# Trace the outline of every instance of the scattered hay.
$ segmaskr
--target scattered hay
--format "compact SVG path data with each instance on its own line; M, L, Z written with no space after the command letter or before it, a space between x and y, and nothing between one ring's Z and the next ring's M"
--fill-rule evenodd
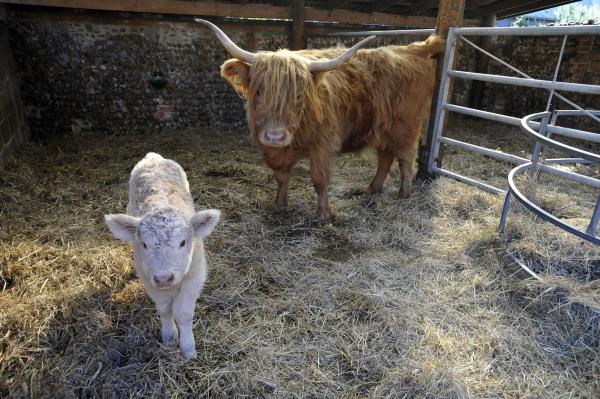
M445 179L417 190L408 200L396 199L398 172L392 172L383 195L350 195L368 183L376 165L372 154L344 156L338 160L331 190L332 205L337 217L334 226L324 226L316 219L315 198L305 162L295 168L288 211L271 211L276 184L243 133L187 131L140 137L55 138L48 142L27 144L0 178L0 397L397 397L460 398L483 397L598 397L600 362L594 339L598 331L589 315L575 313L558 291L568 291L572 301L586 302L598 294L598 284L568 273L544 284L519 281L505 271L493 250L502 199ZM176 160L186 169L197 206L223 209L223 221L207 242L210 270L208 283L198 302L194 329L199 347L199 359L183 363L176 348L165 348L159 345L160 327L156 312L133 273L130 249L110 237L101 219L105 213L125 210L128 173L136 162L151 149ZM513 243L528 248L542 264L579 265L597 260L597 251L582 252L580 241L566 237L554 246L544 244L556 234L542 224L530 222L527 214L514 210L510 221ZM476 175L483 171L473 159L447 151L447 166ZM583 217L586 202L564 210L568 218ZM502 184L505 175L491 167L482 174Z

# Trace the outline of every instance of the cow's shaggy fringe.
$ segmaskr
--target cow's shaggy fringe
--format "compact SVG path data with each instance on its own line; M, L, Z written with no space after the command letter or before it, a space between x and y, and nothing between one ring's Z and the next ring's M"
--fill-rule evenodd
M496 230L502 199L445 179L419 189L407 200L397 200L391 174L383 194L355 196L351 193L368 182L375 161L371 153L340 157L332 183L336 223L325 227L314 218L314 196L306 163L297 165L288 210L272 213L273 178L247 142L246 133L190 131L140 137L80 138L28 144L0 177L0 397L108 397L227 397L552 398L599 398L598 326L569 300L598 306L599 286L591 279L599 269L600 250L535 221L515 207L509 220L510 248L526 257L547 277L544 284L522 281L504 268L496 253ZM197 305L195 328L199 359L183 363L176 348L161 348L159 317L133 273L130 248L111 239L102 221L102 214L125 209L128 173L138 159L152 149L178 161L186 169L197 206L223 208L223 223L206 242L210 268L208 283ZM530 191L549 209L582 226L598 193L549 179L545 187ZM479 165L474 157L447 150L444 164L453 170L482 175L498 185L504 182L506 171L495 164ZM494 148L511 149L510 134L495 128L493 137L479 134ZM470 122L460 121L463 130Z

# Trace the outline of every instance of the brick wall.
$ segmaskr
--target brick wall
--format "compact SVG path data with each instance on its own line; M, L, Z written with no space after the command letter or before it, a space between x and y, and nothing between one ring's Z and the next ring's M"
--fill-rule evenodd
M25 141L28 137L28 129L24 122L23 109L19 93L19 85L16 70L8 40L8 33L6 25L0 19L0 169L3 168L9 156L13 154L17 146Z

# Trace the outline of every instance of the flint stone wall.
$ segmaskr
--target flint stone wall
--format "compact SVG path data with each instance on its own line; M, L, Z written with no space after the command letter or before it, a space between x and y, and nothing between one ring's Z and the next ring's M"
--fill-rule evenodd
M68 132L79 134L123 134L200 127L212 127L221 129L246 128L244 105L238 96L220 76L219 67L229 57L221 45L208 30L194 24L158 21L137 26L128 24L72 21L9 20L10 41L18 68L27 122L35 138ZM551 79L560 46L560 38L505 37L497 40L492 52L536 78ZM600 45L594 37L571 37L568 43L559 79L574 82L600 84ZM484 94L482 109L519 116L545 109L547 93L542 90L488 84ZM290 36L283 31L248 31L239 28L226 31L240 46L254 50L270 50L287 47ZM357 43L358 38L343 38L321 35L308 35L307 48L320 48ZM462 70L475 70L475 52L470 48L462 45L457 63ZM469 104L470 81L457 81L454 86L454 103ZM370 47L391 44L405 44L422 37L379 37ZM164 89L157 90L148 83L153 71L162 71L169 82ZM589 96L570 96L587 106L600 108L597 98ZM492 61L489 68L492 73L506 73L506 69Z

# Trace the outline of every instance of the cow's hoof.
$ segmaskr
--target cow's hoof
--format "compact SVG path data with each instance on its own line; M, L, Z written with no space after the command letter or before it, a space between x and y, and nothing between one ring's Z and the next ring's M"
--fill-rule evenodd
M331 214L327 214L329 215L320 215L320 217L322 225L333 225L331 224L335 221L335 217Z
M371 185L370 185L366 188L365 193L368 194L378 194L383 192L383 187L374 187Z
M359 189L355 189L350 191L349 191L344 194L343 197L347 198L351 198L364 195L365 194L369 192L367 190Z

